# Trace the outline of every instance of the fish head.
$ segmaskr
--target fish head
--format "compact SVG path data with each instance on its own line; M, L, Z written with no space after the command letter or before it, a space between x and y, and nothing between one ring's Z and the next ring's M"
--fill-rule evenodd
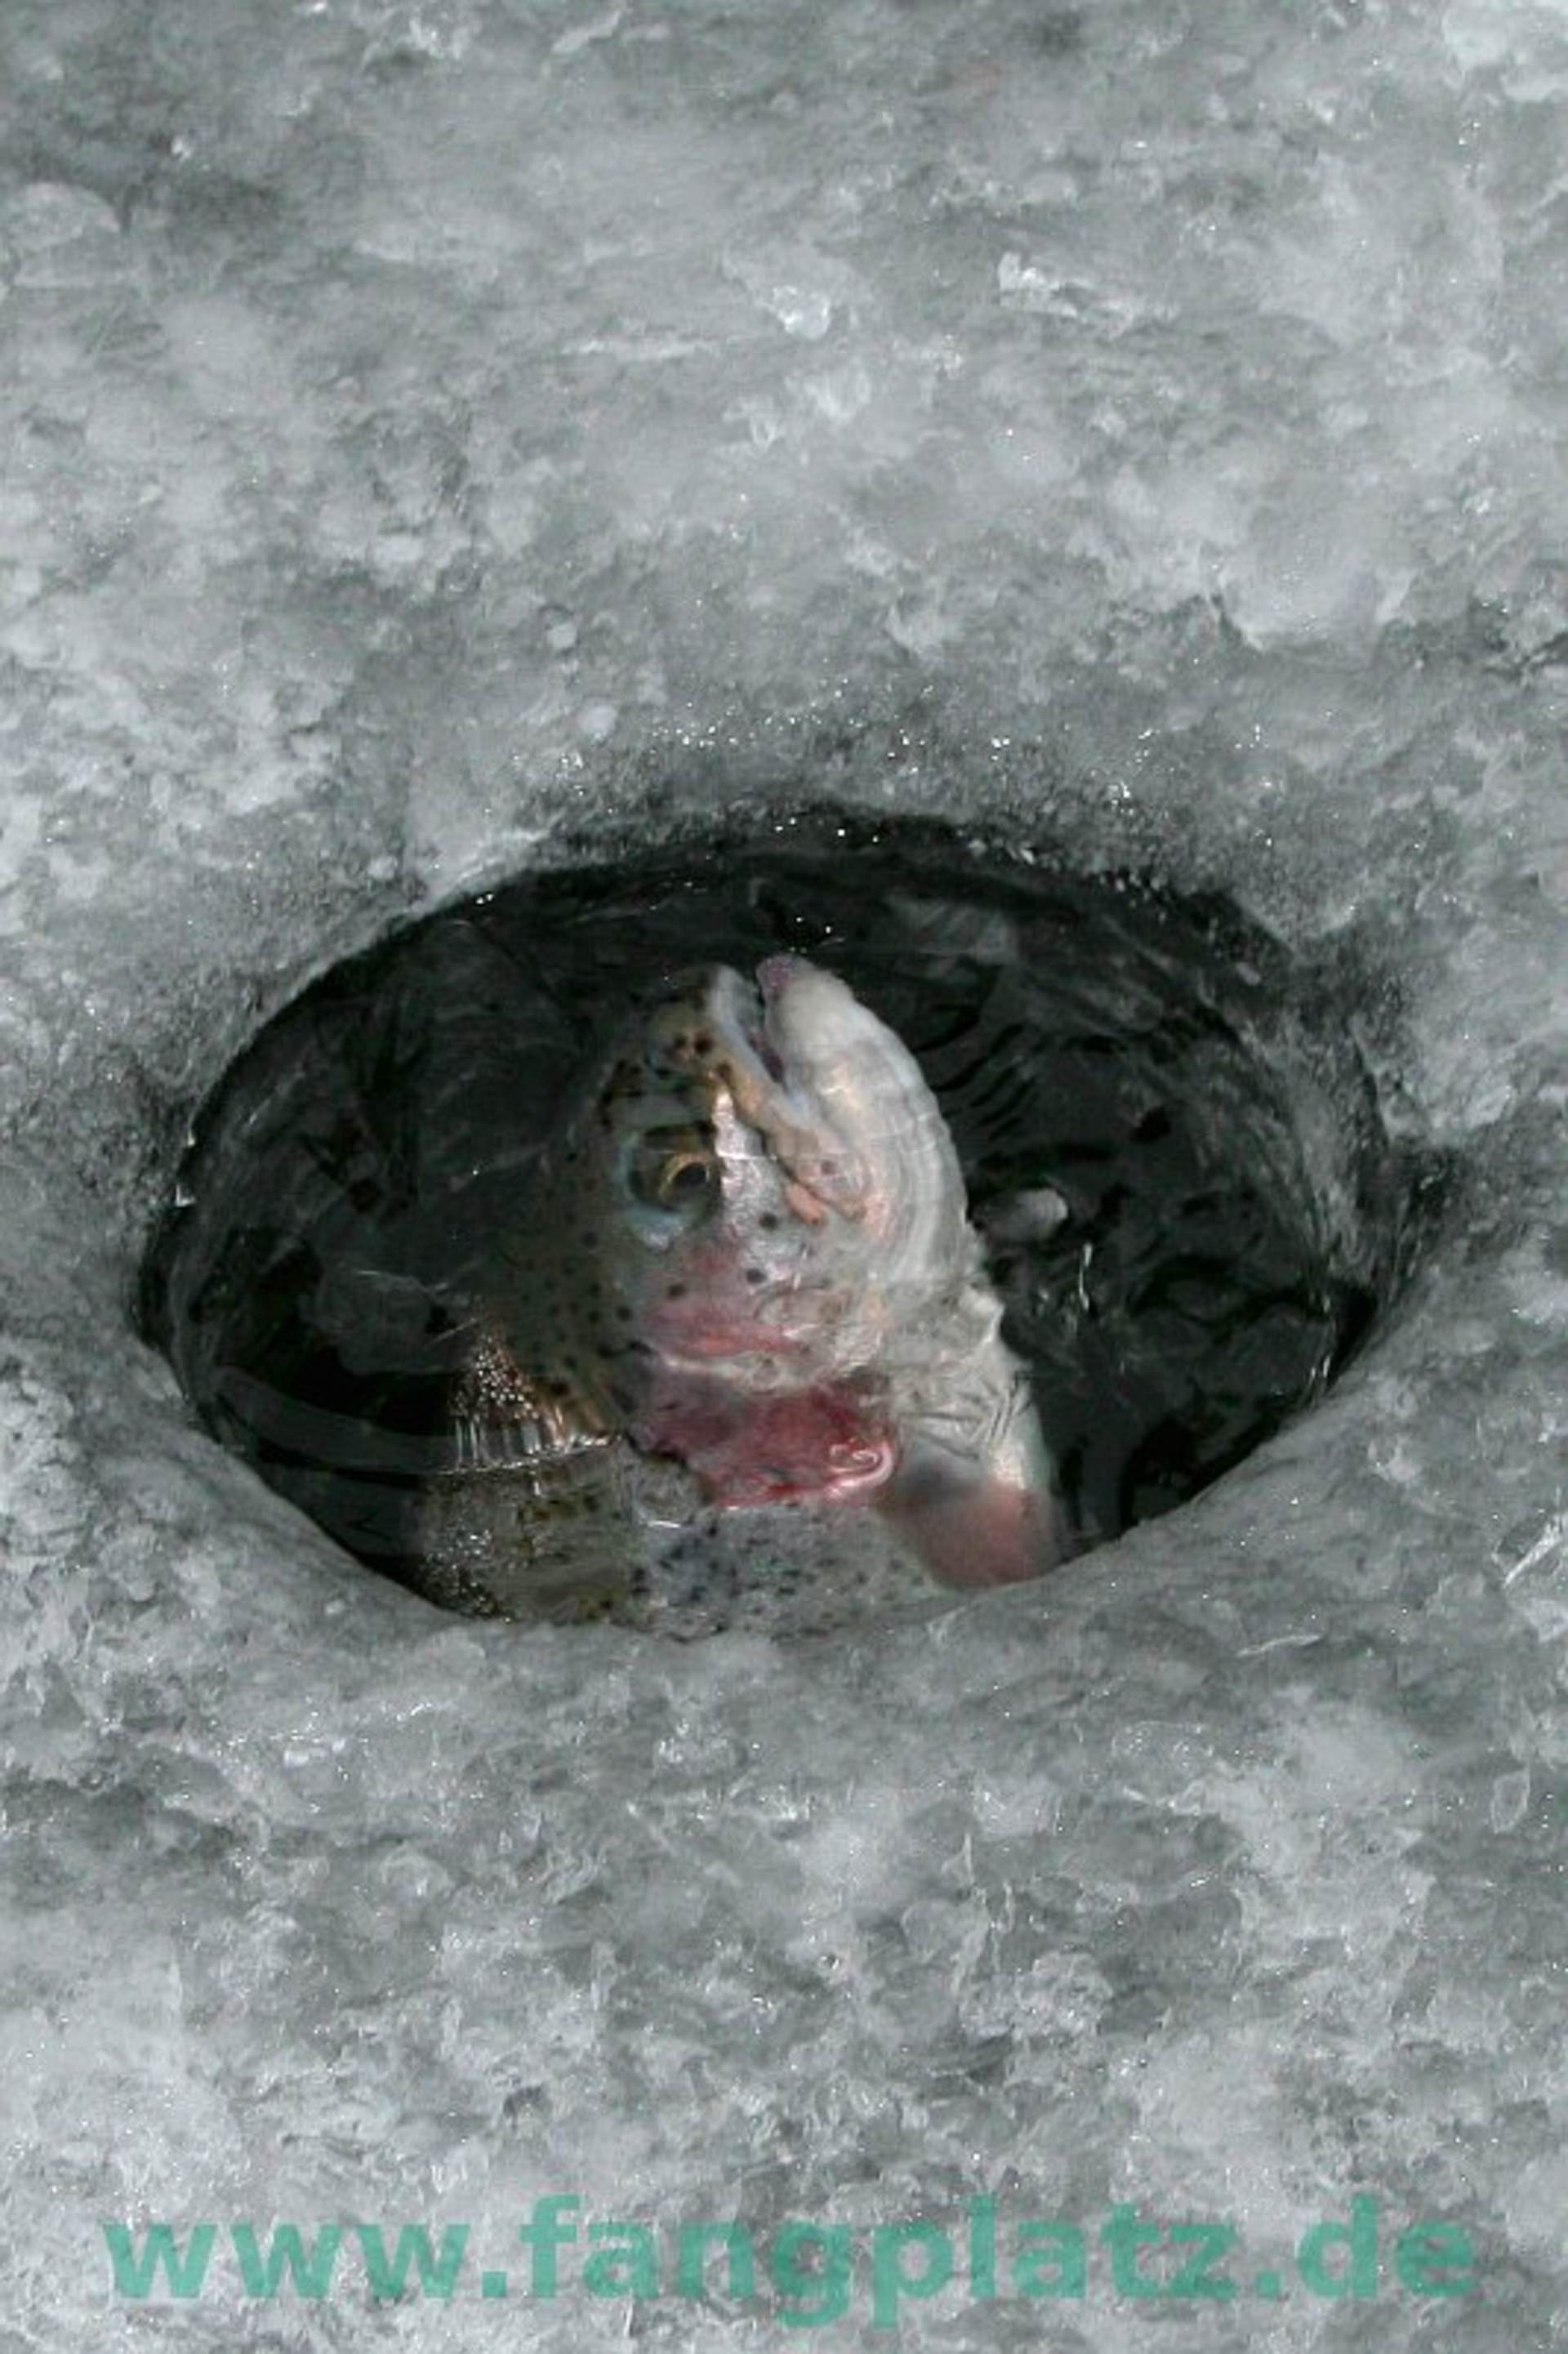
M592 1140L603 1204L600 1281L612 1320L663 1363L699 1363L740 1386L765 1390L847 1375L878 1357L893 1326L906 1322L973 1257L961 1173L940 1111L909 1049L835 976L797 957L772 957L750 979L724 964L684 977L646 1007L612 1052L577 1133L579 1165Z
M630 1016L573 1102L550 1143L549 1179L535 1226L536 1284L528 1318L540 1361L565 1367L569 1387L646 1453L678 1459L720 1506L843 1497L873 1502L948 1582L1031 1575L1040 1564L1033 1509L1049 1479L1022 1371L1003 1344L948 1126L912 1053L842 980L800 957L769 956L752 976L715 964L674 979ZM528 1353L529 1332L509 1333L514 1352Z

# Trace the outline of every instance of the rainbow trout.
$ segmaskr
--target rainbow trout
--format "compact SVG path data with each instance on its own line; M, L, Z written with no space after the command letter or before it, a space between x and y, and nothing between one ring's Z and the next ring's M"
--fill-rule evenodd
M546 1147L542 1174L497 1247L493 1283L457 1394L458 1459L426 1489L420 1540L426 1591L464 1606L529 1618L605 1616L673 1626L715 1605L701 1596L703 1548L732 1514L746 1526L753 1569L726 1574L767 1587L771 1529L786 1507L836 1540L876 1525L904 1563L950 1586L984 1586L1038 1575L1065 1550L1050 1465L1022 1368L1004 1342L950 1135L913 1055L842 981L802 959L775 955L748 981L728 966L707 969L642 1009L571 1097Z

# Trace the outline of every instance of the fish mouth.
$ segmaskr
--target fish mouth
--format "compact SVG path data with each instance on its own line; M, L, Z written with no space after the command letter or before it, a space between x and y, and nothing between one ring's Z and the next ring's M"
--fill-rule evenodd
M810 974L814 970L807 960L789 953L779 952L762 960L757 969L757 985L764 1000L770 1002L778 998L794 982Z
M729 965L716 968L710 981L706 1010L723 1042L725 1066L720 1077L739 1117L763 1138L789 1177L789 1205L808 1223L821 1225L832 1214L853 1220L864 1214L867 1183L858 1158L810 1089L791 1071L786 1038L781 1035L777 1018L788 991L816 970L805 959L780 953L761 960L752 982Z
M719 981L734 983L730 1002L739 1013L750 1045L775 1081L781 1085L787 1081L787 1063L778 1027L784 997L802 982L818 978L818 970L806 959L788 952L777 952L758 961L753 985L731 968L719 968Z
M771 1078L780 1086L786 1085L787 1075L784 1058L769 1029L769 1017L778 984L770 978L770 970L793 960L780 957L764 960L758 968L756 991L747 991L757 1010L750 1035L754 1050Z
M706 1011L719 1034L733 1070L738 1050L740 1068L757 1081L765 1080L777 1089L789 1089L789 1075L780 1045L769 1028L772 1002L783 981L772 970L796 960L779 957L763 960L754 982L730 965L719 966L709 976Z

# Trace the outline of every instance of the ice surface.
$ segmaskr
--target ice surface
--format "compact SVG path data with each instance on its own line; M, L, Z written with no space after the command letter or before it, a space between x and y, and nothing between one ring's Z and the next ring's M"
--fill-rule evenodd
M1104 0L1080 7L614 0L10 0L0 18L0 630L5 773L0 801L0 1504L5 1529L5 2348L530 2346L798 2344L779 2306L478 2296L535 2194L577 2191L600 2218L953 2221L985 2191L1011 2216L1231 2216L1287 2294L1206 2306L972 2300L960 2285L905 2309L900 2342L951 2348L1144 2346L1160 2321L1204 2347L1544 2348L1564 2329L1562 1933L1564 847L1568 25L1556 0ZM1190 1508L1029 1589L810 1650L460 1627L368 1577L202 1437L127 1322L133 1258L196 1093L302 979L405 910L499 875L660 776L693 800L761 789L800 768L856 801L1035 816L1091 860L1158 852L1178 877L1223 883L1293 941L1334 941L1399 985L1366 1009L1394 1113L1458 1156L1456 1229L1383 1337L1323 1406ZM461 2313L411 2300L249 2298L220 2256L207 2296L149 2309L112 2291L101 2221L469 2221ZM1356 2193L1471 2231L1484 2294L1321 2303L1292 2280L1290 2247ZM864 2276L828 2342L875 2343Z

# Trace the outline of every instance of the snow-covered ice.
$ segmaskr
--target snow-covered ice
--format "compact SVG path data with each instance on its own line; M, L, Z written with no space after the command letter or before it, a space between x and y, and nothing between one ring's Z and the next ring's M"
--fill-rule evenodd
M1001 2216L1232 2218L1244 2234L1234 2304L1139 2306L1094 2271L1081 2300L978 2302L961 2284L905 2306L899 2342L959 2349L1142 2347L1161 2323L1203 2347L1528 2349L1562 2342L1568 2094L1563 1977L1564 1530L1564 682L1568 675L1568 22L1559 0L972 0L730 6L707 0L10 0L0 18L0 1512L4 1532L4 2350L143 2346L738 2346L799 2343L780 2306L479 2295L536 2194L571 2192L597 2217L951 2224L989 2193ZM1279 932L1391 976L1366 1013L1392 1119L1456 1156L1454 1225L1386 1331L1321 1406L1189 1508L1032 1587L810 1649L465 1626L366 1575L203 1437L129 1320L136 1257L197 1096L302 980L409 911L504 874L662 779L693 804L802 776L856 801L1028 818L1094 862L1132 855L1230 891ZM101 2224L468 2222L461 2306L369 2303L354 2266L322 2302L250 2298L220 2248L204 2296L151 2306L114 2292ZM1478 2289L1323 2302L1294 2279L1291 2248L1357 2195L1471 2233ZM878 2344L863 2275L827 2342Z

